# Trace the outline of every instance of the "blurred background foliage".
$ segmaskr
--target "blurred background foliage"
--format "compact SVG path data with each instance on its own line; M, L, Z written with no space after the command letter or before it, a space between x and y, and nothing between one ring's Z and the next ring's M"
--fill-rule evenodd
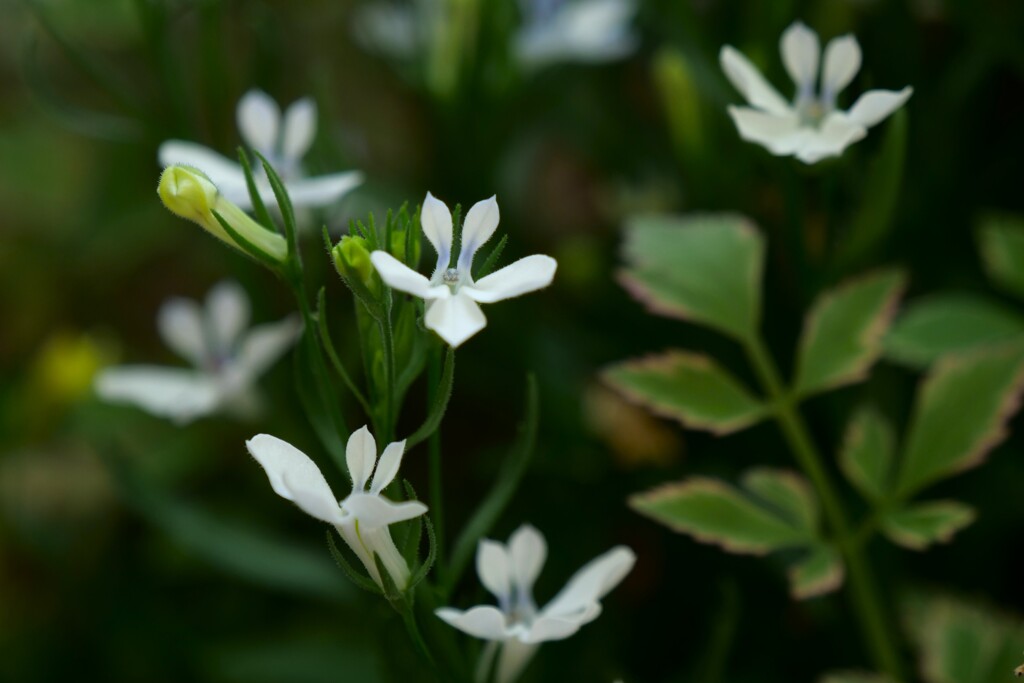
M537 593L543 601L577 566L615 542L629 543L641 558L634 572L606 604L606 614L576 637L544 648L528 679L657 681L814 680L825 670L865 668L868 662L842 593L798 604L788 597L783 566L726 555L657 526L626 509L627 495L693 473L732 478L753 463L788 465L788 455L770 423L723 441L651 418L599 384L596 371L613 360L674 345L707 351L726 362L739 356L732 343L691 325L647 316L615 283L620 225L635 211L728 209L750 215L769 237L765 329L776 351L792 349L802 312L818 288L867 265L900 264L911 274L908 300L938 290L970 293L1018 309L983 277L974 230L985 214L1024 215L1019 156L1024 145L1024 5L1016 0L642 1L636 20L641 47L622 62L593 66L562 64L527 74L517 71L507 46L518 11L514 3L475 3L478 34L451 36L453 60L441 82L413 64L395 65L363 48L352 30L357 4L331 1L105 0L2 0L0 15L0 680L100 680L294 682L395 680L416 670L397 621L386 605L358 592L330 562L320 529L275 497L243 449L243 439L266 430L309 450L317 447L295 398L289 362L280 363L261 384L275 410L256 423L211 417L183 430L132 409L102 405L90 394L93 371L116 361L175 362L156 335L155 311L172 294L197 298L224 276L238 278L253 297L256 320L275 320L290 309L286 291L258 268L165 211L155 196L158 144L171 137L200 141L230 155L236 144L234 103L253 86L286 103L310 93L319 105L321 127L308 163L313 171L362 168L369 181L321 219L337 236L352 219L433 193L463 206L496 192L510 239L506 260L535 252L555 255L561 267L551 290L492 312L488 330L463 348L444 434L448 519L464 520L490 485L522 412L524 374L532 369L540 381L541 431L534 463L495 538L530 520L545 532L552 550ZM929 681L1004 680L1022 645L1019 614L1024 613L1024 441L1014 436L991 455L991 463L945 485L981 515L954 543L918 555L872 546L885 594L905 601L906 641L932 647L904 652ZM721 44L735 44L783 84L777 37L797 17L828 37L852 30L865 50L859 87L915 88L906 109L837 159L809 169L739 140L724 108L738 99L716 65ZM826 450L838 442L850 407L867 397L897 413L907 410L919 374L883 363L870 381L808 404L812 430ZM326 281L334 319L353 320L351 304L316 239L309 239L307 261L315 282ZM979 663L962 671L942 667L941 656L962 647ZM965 637L999 632L974 647L937 626L979 623ZM412 455L406 476L425 481L425 459ZM938 589L961 597L921 602Z

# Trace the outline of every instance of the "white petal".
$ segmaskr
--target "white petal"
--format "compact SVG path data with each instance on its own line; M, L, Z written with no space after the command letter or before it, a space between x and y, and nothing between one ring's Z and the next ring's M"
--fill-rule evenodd
M276 437L266 434L260 434L247 441L246 446L249 452L265 470L273 490L282 497L293 502L306 513L322 521L333 523L342 523L342 511L328 484L316 464L305 454L290 444Z
M442 608L435 611L436 616L457 629L474 637L489 640L503 640L511 636L506 626L505 614L493 606L476 606L464 612L460 610L449 608Z
M280 118L280 110L276 102L262 90L252 89L247 92L238 103L236 111L237 124L244 143L265 155L274 153L278 141Z
M476 556L476 568L478 576L483 586L498 599L500 604L507 604L511 597L512 568L508 551L503 544L487 539L481 539L478 545Z
M913 88L909 86L899 91L877 90L868 91L861 95L847 113L850 121L866 128L873 126L886 118L907 101L913 92Z
M578 613L571 618L561 618L546 616L540 616L532 623L528 631L521 637L523 642L537 644L543 642L565 639L577 632L581 626L594 620L600 613L600 604L593 603L587 611Z
M298 339L303 329L302 321L298 315L294 314L280 321L259 325L253 328L243 337L234 359L234 365L239 373L250 380L260 376L276 362Z
M346 461L350 476L353 482L353 491L360 492L364 490L372 472L377 458L376 441L366 425L352 433L346 447Z
M588 563L573 576L562 590L541 612L542 616L570 619L591 613L593 609L593 604L598 602L628 574L635 562L635 553L625 546L618 546Z
M736 125L742 139L760 144L776 155L791 155L802 145L807 129L801 126L798 117L794 114L776 115L750 108L730 106L727 111Z
M863 138L866 134L866 129L858 124L851 122L847 116L840 112L833 112L827 116L820 129L808 131L801 147L796 153L797 158L806 163L812 164L822 159L840 155L851 144Z
M244 290L237 282L226 280L220 282L211 289L206 298L206 329L210 331L215 349L220 357L227 357L237 346L242 334L248 326L251 312L250 301Z
M286 184L290 199L295 207L315 208L330 205L364 182L364 174L360 171L348 171L338 173L314 177L289 180ZM261 196L266 203L276 205L276 200L270 188L261 188Z
M824 55L824 63L821 79L821 92L824 99L834 101L834 97L846 87L853 79L860 69L862 57L860 48L856 38L851 35L845 35L833 39L827 44Z
M792 109L787 101L780 95L776 89L767 82L761 74L748 59L733 47L726 45L720 50L720 63L727 77L737 89L752 106L770 113L782 115L791 113Z
M812 92L818 76L820 53L820 46L817 34L799 21L793 23L784 33L780 42L780 48L784 64L787 71L800 91L808 93Z
M444 270L449 264L453 239L452 216L447 206L428 192L424 200L421 210L421 226L424 234L430 242L438 255L437 270Z
M185 369L142 365L136 366L122 366L105 369L96 378L95 387L99 396L107 401L128 403L139 407L157 416L170 419L179 424L184 424L198 417L212 413L219 407L222 397L218 383L207 374Z
M543 255L532 255L521 259L483 278L474 284L463 287L460 292L480 303L491 303L518 296L546 287L552 282L558 264L553 258Z
M393 481L399 469L403 457L406 441L402 441L390 443L384 450L376 466L370 489L371 494L378 494Z
M285 159L296 161L301 160L312 144L316 133L317 119L317 108L315 103L310 97L305 97L291 104L285 112L283 124L282 155Z
M160 335L168 347L197 367L201 367L208 361L208 354L203 323L203 314L198 304L190 300L176 297L168 300L162 304L158 312L157 325Z
M511 559L515 580L522 591L529 593L546 560L547 548L543 535L531 525L525 524L518 528L511 537L508 544L508 553Z
M378 250L371 253L371 261L384 282L392 288L426 299L448 298L451 290L446 286L432 286L429 280L421 274L413 270L390 254L384 251Z
M479 248L489 240L499 224L500 214L495 195L488 199L480 201L474 204L467 213L463 225L458 266L459 271L467 272L471 269L473 258Z
M467 288L463 288L460 292L453 296L447 298L434 300L429 303L425 316L426 327L434 331L453 348L457 347L486 326L486 318L477 303L464 293Z
M427 510L427 506L418 501L409 501L398 503L393 502L381 496L357 492L352 494L342 502L342 506L345 511L359 522L360 527L364 527L372 529L412 519L424 514Z

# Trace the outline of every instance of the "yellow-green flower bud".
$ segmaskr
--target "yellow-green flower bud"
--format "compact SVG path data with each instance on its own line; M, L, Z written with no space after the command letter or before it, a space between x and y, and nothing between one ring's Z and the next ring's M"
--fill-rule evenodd
M345 235L341 240L332 250L332 256L337 270L344 278L358 282L365 286L371 295L375 297L379 295L381 291L382 283L370 259L370 254L367 240L359 236Z
M179 165L173 165L166 168L160 178L158 193L165 206L173 213L198 224L213 235L230 245L245 251L223 228L214 215L215 210L241 237L276 261L283 262L287 259L287 246L284 237L261 226L239 207L226 199L208 177L196 168Z

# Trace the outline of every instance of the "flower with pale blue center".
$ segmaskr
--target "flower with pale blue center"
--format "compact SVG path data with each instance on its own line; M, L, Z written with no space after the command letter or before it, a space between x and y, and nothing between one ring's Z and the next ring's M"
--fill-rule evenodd
M436 267L430 279L415 271L385 251L378 250L371 253L371 261L384 282L392 288L409 293L426 300L425 326L433 330L454 349L485 327L487 320L478 304L495 302L514 297L546 287L552 282L557 266L553 258L543 255L527 256L475 282L472 273L473 260L478 251L494 234L500 218L496 196L474 204L466 214L461 237L461 249L454 267L450 266L453 246L453 221L448 207L428 192L421 208L421 224L423 232L438 255Z
M837 106L837 96L854 78L861 67L861 49L852 34L831 39L822 54L817 34L802 23L796 21L783 34L780 45L784 66L796 85L794 101L788 102L764 78L748 59L731 46L723 46L720 55L721 65L727 77L748 102L750 107L729 106L728 111L743 139L760 144L777 156L793 156L808 164L841 155L845 148L865 137L869 128L881 122L904 104L914 91L908 86L899 91L873 90L863 93L847 111Z

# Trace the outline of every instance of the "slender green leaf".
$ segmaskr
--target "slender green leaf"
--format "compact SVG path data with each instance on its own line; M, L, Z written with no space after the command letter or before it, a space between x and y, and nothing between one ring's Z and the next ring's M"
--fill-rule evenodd
M774 508L789 522L812 533L819 528L819 510L816 497L809 483L800 475L792 471L762 467L748 470L741 479L742 487Z
M319 395L317 380L313 375L310 354L317 352L308 347L315 343L307 330L296 348L294 355L294 377L295 387L306 416L322 446L331 456L334 462L342 471L346 471L344 441L338 430L338 426L328 413Z
M845 572L843 561L838 551L833 547L826 545L820 545L814 549L790 569L789 574L791 595L796 599L801 600L819 596L833 591L839 588L843 583Z
M905 276L899 270L883 270L845 283L819 297L807 317L799 347L795 388L797 395L804 396L863 380L881 351L883 337L895 312L897 302L905 285Z
M933 501L922 503L915 503L901 509L887 513L882 520L882 531L894 543L915 550L922 550L935 543L948 543L957 532L971 524L977 516L974 509L967 505L954 501Z
M486 259L480 267L475 275L475 279L480 279L491 273L495 267L508 241L509 235L505 234L491 251Z
M988 275L994 283L1004 290L1020 298L1024 298L1024 217L989 217L979 228L978 236L982 262Z
M741 340L751 339L759 325L765 246L761 235L749 220L736 214L697 214L684 216L649 216L632 219L626 229L624 251L626 266L619 274L619 281L633 296L646 305L651 312L707 325Z
M237 231L216 210L212 210L212 214L225 232L239 248L244 253L256 261L264 265L273 271L277 273L281 264L267 253L250 241Z
M874 409L865 407L859 410L850 420L840 449L839 458L840 467L847 478L867 499L878 501L890 491L895 445L895 436L891 425Z
M887 358L915 368L927 367L946 354L962 352L1015 339L1024 339L1024 316L990 299L975 295L952 293L945 293L932 296L913 303L896 321L885 340L885 353Z
M348 389L356 398L366 413L370 413L370 405L363 393L352 379L340 358L337 354L335 345L331 336L327 319L326 308L325 291L323 287L318 291L317 304L317 316L320 339L322 345L333 367Z
M245 149L240 146L237 150L237 155L241 164L245 178L247 188L257 221L261 226L276 233L276 226L267 209L257 186L252 170L248 155Z
M637 511L679 532L687 534L700 542L719 545L728 552L760 555L776 550L807 545L815 541L812 534L763 506L754 502L737 490L718 480L702 477L692 477L682 482L665 485L644 493L631 496L629 503Z
M371 579L364 575L354 568L350 562L346 559L343 552L336 544L332 531L329 529L326 533L327 542L329 551L337 566L342 569L351 581L364 590L379 596L383 595L382 589Z
M905 497L938 480L979 464L990 449L1005 438L1007 421L1017 411L1021 392L1024 388L1024 344L1017 343L994 349L947 357L936 364L919 391L900 469L898 494Z
M421 426L411 435L406 439L406 448L409 449L430 437L439 426L445 413L452 393L455 361L455 353L453 348L449 347L445 360L443 371L438 385L435 400L428 415Z
M708 357L681 351L670 351L662 354L624 362L605 368L602 379L630 400L644 406L659 415L677 420L689 428L707 430L717 434L725 434L743 429L763 419L768 412L766 406L750 394L747 389Z

